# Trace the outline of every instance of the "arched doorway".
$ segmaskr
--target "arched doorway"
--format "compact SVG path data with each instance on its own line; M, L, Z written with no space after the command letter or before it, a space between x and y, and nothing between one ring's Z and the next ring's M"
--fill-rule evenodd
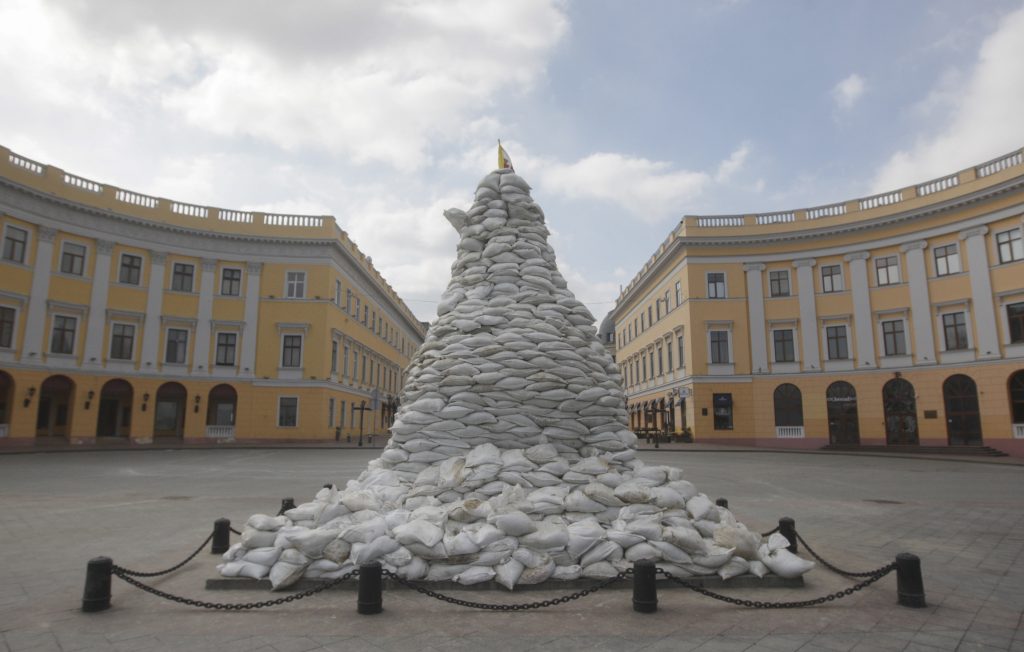
M73 409L73 401L75 385L71 379L62 375L48 377L41 385L37 416L36 437L67 437Z
M1009 396L1013 430L1012 434L1014 438L1024 438L1024 370L1016 372L1010 376L1008 383Z
M101 390L98 408L96 437L128 437L130 432L133 395L133 389L130 383L122 379L113 379L104 384Z
M887 445L917 445L919 441L918 426L916 412L916 401L914 387L910 382L902 378L896 378L887 382L883 388L883 406L885 418Z
M174 437L179 438L183 436L187 391L181 384L174 382L169 382L160 386L156 395L156 402L154 414L154 437Z
M961 373L948 377L943 384L943 393L947 425L948 442L950 446L959 445L982 445L982 436L980 414L976 383L969 377Z
M14 392L14 381L12 377L4 371L0 371L0 437L7 437L11 434L9 431Z
M789 383L783 383L776 388L774 394L774 405L776 436L782 438L798 438L804 436L803 430L802 395L798 387Z
M843 381L838 381L831 384L826 391L826 398L830 444L839 445L860 445L856 390L850 383Z
M233 387L227 384L220 384L211 389L209 393L206 426L207 424L207 437L234 437L234 431L237 401L237 392Z

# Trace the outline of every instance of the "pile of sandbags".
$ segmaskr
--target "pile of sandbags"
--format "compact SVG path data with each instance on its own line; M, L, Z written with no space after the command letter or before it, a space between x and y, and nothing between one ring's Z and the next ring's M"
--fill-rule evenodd
M503 169L484 178L469 212L452 209L445 214L461 236L451 280L423 344L413 357L387 448L341 491L333 486L279 517L254 515L219 569L224 576L269 578L275 589L287 587L302 577L332 579L373 560L406 579L472 584L493 580L507 587L557 580L612 577L638 560L653 560L677 576L757 574L800 575L811 565L785 550L777 537L763 541L701 493L676 468L644 465L635 454L636 437L627 427L625 399L615 363L597 339L593 316L570 292L556 266L542 212L529 196L529 186L515 174Z

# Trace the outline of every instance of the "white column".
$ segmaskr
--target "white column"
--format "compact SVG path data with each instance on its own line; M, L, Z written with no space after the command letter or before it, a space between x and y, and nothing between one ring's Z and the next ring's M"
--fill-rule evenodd
M978 359L1000 358L1000 352L996 326L996 313L993 299L987 250L985 236L988 231L988 227L982 226L966 230L960 233L960 239L964 241L966 246L974 316L977 337L976 346Z
M769 371L766 344L766 330L763 285L763 273L766 265L759 263L746 263L744 267L746 278L751 356L751 373L766 373Z
M816 263L816 259L803 259L794 261L793 266L797 269L798 291L803 364L803 371L821 371L821 366L814 286L813 269Z
M249 263L247 269L245 308L245 328L242 338L242 346L240 375L245 376L255 376L255 366L258 331L258 313L260 297L260 278L262 267L262 263Z
M141 371L155 373L159 370L158 360L159 344L160 339L164 276L165 252L149 251L150 262L146 312L143 334L143 342L141 362Z
M93 275L85 347L84 366L93 366L97 367L102 365L103 338L106 319L106 310L109 286L111 261L111 255L114 245L112 241L98 240L96 246L96 257Z
M209 373L209 357L211 338L213 291L215 283L216 260L203 259L196 330L196 337L192 373L202 372Z
M845 256L844 260L849 263L850 284L854 307L854 327L856 335L857 355L857 367L875 367L874 332L869 293L866 261L869 257L869 253L865 251L852 253Z
M915 341L914 352L915 364L934 364L936 360L934 334L931 315L931 308L924 255L927 242L922 240L901 245L901 249L906 255L907 278L910 290L912 325Z
M49 285L53 260L53 243L58 230L47 227L38 227L37 232L38 244L36 248L31 288L27 314L25 336L20 358L24 360L32 358L41 362L41 353L46 351L47 334L44 332Z

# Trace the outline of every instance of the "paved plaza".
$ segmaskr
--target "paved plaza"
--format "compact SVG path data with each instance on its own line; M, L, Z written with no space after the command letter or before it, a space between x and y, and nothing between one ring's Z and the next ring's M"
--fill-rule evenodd
M506 650L1024 650L1024 557L1024 467L1016 464L869 456L759 452L644 451L645 461L682 467L687 477L712 498L727 497L738 518L756 531L770 530L781 516L793 516L803 537L828 560L849 570L870 570L890 562L899 551L921 555L929 607L917 610L897 607L895 574L843 600L799 610L752 610L724 604L679 588L659 590L659 612L647 616L632 612L630 590L606 590L568 604L534 612L482 612L449 605L409 591L386 591L383 615L357 616L354 591L334 591L259 612L210 612L161 600L114 579L112 609L95 615L79 612L86 560L102 553L128 569L155 570L180 561L208 535L215 517L226 516L239 528L252 512L276 512L285 495L308 501L322 484L354 478L379 451L351 449L248 450L224 449L0 455L0 650L252 650L290 652L313 650L459 650L495 652ZM278 596L261 592L209 592L203 588L218 559L204 551L187 568L149 583L170 592L206 600L246 602ZM805 588L720 589L729 595L767 601L802 600L837 591L854 583L819 567L807 574ZM459 597L489 601L528 601L557 597L566 591L532 591L519 595L493 591L461 591Z

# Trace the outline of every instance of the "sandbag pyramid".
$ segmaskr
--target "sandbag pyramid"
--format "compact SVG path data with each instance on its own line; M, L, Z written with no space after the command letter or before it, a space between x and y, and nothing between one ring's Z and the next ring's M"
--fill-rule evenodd
M379 458L343 489L324 487L313 500L277 516L254 514L218 569L225 576L268 577L276 590L303 578L334 578L375 559L404 579L472 584L494 580L507 587L556 580L611 577L640 559L653 559L676 576L757 574L801 575L814 565L785 551L786 540L777 534L765 542L688 482L679 468L646 465L636 457L636 436L628 429L624 395L616 365L597 338L593 315L572 294L557 267L542 209L531 199L529 185L509 168L494 171L481 181L470 210L449 209L444 215L461 236L451 278L425 340L412 359L389 442Z

